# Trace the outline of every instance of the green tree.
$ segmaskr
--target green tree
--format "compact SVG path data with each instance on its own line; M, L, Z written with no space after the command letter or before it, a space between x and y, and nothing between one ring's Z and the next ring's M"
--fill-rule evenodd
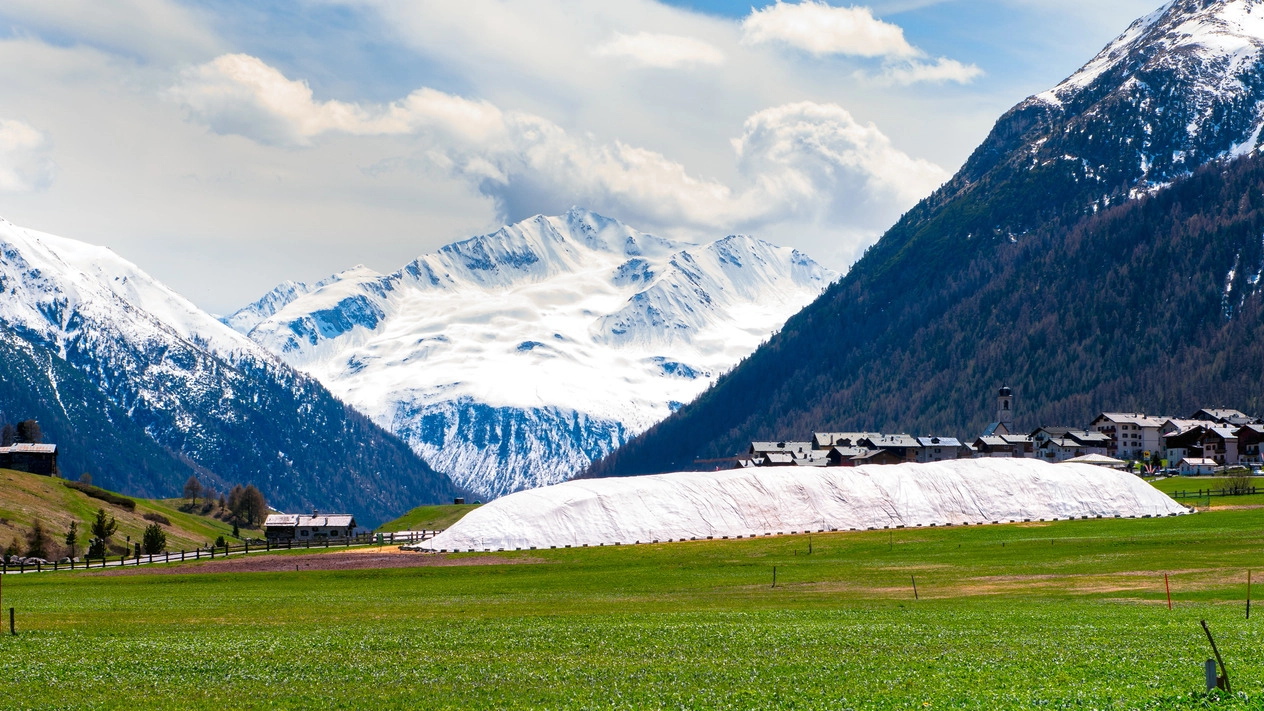
M155 522L149 525L145 530L143 536L143 545L145 553L152 555L162 552L166 547L166 536L160 525Z
M70 557L75 558L75 548L77 541L78 531L77 520L72 520L65 536L64 541L65 545L70 548Z
M32 527L27 535L27 544L26 555L29 557L35 557L43 559L48 558L48 541L43 529L42 521L36 517L33 523Z
M91 531L96 541L89 555L105 556L109 540L117 530L117 523L113 516L106 513L103 509L99 509L92 524Z
M6 558L10 558L19 554L19 549L16 536L11 541L7 548L5 549L4 554Z
M238 523L235 521L233 522L232 537L240 539L240 534L239 527Z

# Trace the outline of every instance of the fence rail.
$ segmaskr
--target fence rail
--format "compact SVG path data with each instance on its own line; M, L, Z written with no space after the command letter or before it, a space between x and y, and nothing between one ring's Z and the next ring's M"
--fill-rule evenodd
M1173 492L1172 498L1206 498L1216 496L1237 496L1254 494L1258 493L1257 487L1252 486L1239 489L1224 488L1216 489L1199 489L1195 491L1189 491L1185 490Z
M0 574L21 574L53 571L162 564L280 551L357 547L416 542L432 538L443 530L432 530L361 534L356 536L335 538L322 536L305 539L273 539L246 541L240 544L225 543L221 546L209 546L192 550L168 551L151 554L145 553L87 558L77 561L72 559L67 564L56 561L44 563L18 563L0 562Z

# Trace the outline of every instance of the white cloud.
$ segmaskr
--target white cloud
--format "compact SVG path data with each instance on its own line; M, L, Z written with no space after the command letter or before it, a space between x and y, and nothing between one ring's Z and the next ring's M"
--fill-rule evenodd
M894 148L888 138L872 124L862 125L838 105L803 102L760 111L745 122L743 136L733 141L742 182L735 186L693 175L680 163L658 152L617 141L601 142L589 135L574 135L548 119L523 111L505 111L485 101L475 101L424 88L383 107L313 99L312 90L253 57L229 55L188 71L170 95L185 103L194 117L222 133L237 133L264 143L309 145L321 134L410 135L415 140L412 159L380 161L373 170L380 173L415 164L459 177L496 202L504 219L514 220L539 212L579 204L613 212L636 224L677 228L688 226L727 229L736 225L757 226L780 220L844 219L879 229L945 179L948 173L928 162L914 159Z
M983 70L973 64L967 65L952 59L940 58L931 63L915 60L903 63L894 63L886 65L877 78L880 82L902 85L908 85L921 82L936 83L953 82L965 84L984 75Z
M5 0L0 6L0 17L9 25L39 34L52 33L60 39L66 38L126 55L165 61L204 57L215 53L223 44L208 28L209 21L203 14L171 0L112 0L108 3L97 0Z
M25 192L45 188L52 182L54 165L50 156L48 142L44 134L23 121L0 119L0 191Z
M967 83L984 74L979 67L943 57L933 62L925 61L925 53L908 42L899 26L877 19L868 7L833 7L822 1L808 0L795 4L777 0L776 4L760 9L753 9L742 23L743 39L748 44L777 42L820 56L841 55L883 60L883 67L876 77L879 83L905 85L921 82L942 83L946 82ZM860 77L870 77L868 72L857 72Z
M594 56L622 58L628 59L639 65L655 68L673 68L692 65L720 66L725 62L725 54L714 46L700 39L676 35L645 32L629 35L617 32L612 39L594 49Z
M868 7L833 7L822 1L808 0L795 4L778 1L775 5L753 10L742 23L745 41L752 43L780 42L819 56L838 54L872 58L879 57L905 58L918 56L920 52L906 41L901 27L876 19Z

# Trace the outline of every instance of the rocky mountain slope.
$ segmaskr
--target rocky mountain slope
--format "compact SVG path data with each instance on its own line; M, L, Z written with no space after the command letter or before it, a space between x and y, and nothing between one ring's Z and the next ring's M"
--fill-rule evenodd
M402 443L336 399L321 384L299 373L107 249L0 223L0 379L0 411L10 420L36 417L51 440L64 446L60 465L71 476L89 470L99 484L137 495L175 496L190 473L217 487L255 482L280 509L346 509L369 522L390 518L422 501L440 501L456 491L448 478L431 470Z
M903 217L838 284L786 324L782 332L689 406L590 469L593 476L644 473L690 467L696 458L732 454L753 438L802 436L812 431L869 429L974 434L988 421L993 389L1007 383L1020 395L1020 425L1083 423L1100 409L1182 411L1215 402L1254 410L1263 405L1255 374L1263 369L1259 283L1264 260L1258 199L1264 186L1257 152L1264 115L1264 3L1257 0L1176 0L1141 20L1061 86L1020 103L1004 116L954 179Z
M771 335L789 316L818 295L837 275L800 253L748 237L734 236L696 247L644 234L613 220L577 208L560 217L539 216L483 236L451 244L386 276L361 267L333 276L308 294L286 285L227 320L243 324L285 298L290 301L248 330L250 337L405 439L436 468L462 485L487 497L565 480L687 402Z

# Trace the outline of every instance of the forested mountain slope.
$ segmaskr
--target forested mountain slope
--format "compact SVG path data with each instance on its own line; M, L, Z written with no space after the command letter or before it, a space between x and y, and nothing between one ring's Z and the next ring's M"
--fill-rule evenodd
M591 468L589 475L621 475L689 468L695 459L732 455L752 439L801 437L815 430L876 429L920 433L975 435L990 418L993 389L1009 383L1020 397L1020 425L1083 423L1101 409L1180 412L1210 403L1260 410L1264 367L1259 286L1264 261L1263 166L1254 152L1260 136L1260 42L1264 5L1254 0L1173 3L1141 21L1066 83L1009 111L954 179L909 213L873 247L845 278L787 324L783 331L693 403Z

